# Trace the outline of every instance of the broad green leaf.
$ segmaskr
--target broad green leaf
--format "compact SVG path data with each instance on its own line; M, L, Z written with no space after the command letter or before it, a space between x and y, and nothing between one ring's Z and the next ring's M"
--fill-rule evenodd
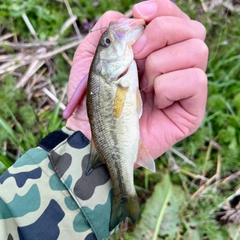
M172 192L171 190L171 195L165 210L163 219L160 230L160 236L169 236L169 239L175 239L177 233L181 231L180 226L181 210L183 206L183 204L186 200L185 199L184 191L179 187L175 186L171 184Z
M153 239L160 239L160 236L167 236L171 239L174 239L179 229L180 222L179 213L180 206L184 199L183 191L179 188L174 187L171 182L168 174L166 174L161 182L155 186L154 192L147 202L140 221L138 225L137 225L131 239L144 239L148 240Z
M231 239L236 240L240 240L240 228L239 224L229 224L228 229L228 231L231 237Z
M193 221L189 221L191 222L187 222L183 223L185 228L186 228L185 233L183 235L183 239L186 240L191 240L189 239L197 240L201 240L201 239L197 223Z

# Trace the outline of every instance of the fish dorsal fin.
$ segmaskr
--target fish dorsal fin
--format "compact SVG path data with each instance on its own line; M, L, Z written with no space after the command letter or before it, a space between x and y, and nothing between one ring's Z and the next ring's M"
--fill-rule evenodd
M101 165L104 164L105 164L101 159L99 156L99 155L97 151L94 143L92 139L91 141L90 154L90 158L89 163L86 170L85 174L88 175L96 168Z
M140 119L142 115L142 107L143 105L141 95L139 89L137 89L136 96L137 107L137 111L139 118Z
M153 172L157 171L156 170L155 164L154 160L149 153L148 149L141 139L139 141L139 147L138 158L134 165L135 167L139 167L141 166L146 168Z

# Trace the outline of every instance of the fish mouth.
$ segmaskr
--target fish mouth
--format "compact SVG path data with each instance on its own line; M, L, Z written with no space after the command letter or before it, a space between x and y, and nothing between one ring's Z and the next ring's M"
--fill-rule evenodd
M117 80L121 79L122 77L126 75L129 69L129 67L127 67L127 69L122 73L118 76Z
M110 28L112 28L117 38L121 39L125 38L130 46L134 44L137 39L139 38L143 31L145 27L145 21L141 19L129 19L125 18L127 19L123 19L117 22L111 22L110 24Z

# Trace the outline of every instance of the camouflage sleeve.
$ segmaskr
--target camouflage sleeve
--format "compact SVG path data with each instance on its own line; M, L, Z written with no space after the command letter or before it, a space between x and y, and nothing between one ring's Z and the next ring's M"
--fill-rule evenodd
M39 147L32 149L27 152L19 159L0 177L0 239L22 239L26 240L45 239L51 240L60 239L83 239L87 240L98 239L105 239L110 235L109 228L112 188L110 178L105 166L101 166L93 171L88 177L84 173L88 163L90 148L88 139L80 132L73 132L65 128L61 131L57 131L52 133L41 141Z

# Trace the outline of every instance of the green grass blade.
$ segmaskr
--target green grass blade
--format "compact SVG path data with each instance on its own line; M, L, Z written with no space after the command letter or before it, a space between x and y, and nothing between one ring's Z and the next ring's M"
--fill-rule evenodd
M6 168L8 168L14 163L12 161L5 156L1 155L0 156L0 162L3 163Z
M18 131L20 133L25 136L25 132L22 126L17 119L14 114L8 106L6 104L5 108L7 108L9 114L12 120L15 124Z
M161 205L159 202L160 207L158 216L157 221L155 228L153 239L153 240L157 240L160 228L163 218L164 214L166 210L167 204L170 198L172 190L171 185L170 179L168 174L166 174L163 181L161 185L162 185L161 188L162 188L161 191L162 198L161 199Z
M19 142L12 128L4 119L0 117L0 125L7 134L10 140L11 141L15 144L19 144Z
M48 129L49 133L50 132L54 131L60 128L61 127L62 119L59 115L60 109L60 101L56 106L55 110L51 113L50 118Z

